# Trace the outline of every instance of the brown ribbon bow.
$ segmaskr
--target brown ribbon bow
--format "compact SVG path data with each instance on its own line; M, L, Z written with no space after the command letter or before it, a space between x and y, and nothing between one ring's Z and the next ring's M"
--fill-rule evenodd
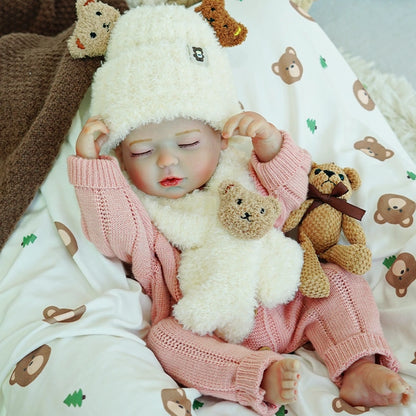
M344 214L345 214L358 220L361 220L366 211L354 205L349 203L344 199L338 198L348 192L348 188L341 182L335 186L330 194L325 194L321 193L318 189L311 184L309 184L308 191L308 198L315 199L305 214L306 215L311 211L320 205L326 203Z

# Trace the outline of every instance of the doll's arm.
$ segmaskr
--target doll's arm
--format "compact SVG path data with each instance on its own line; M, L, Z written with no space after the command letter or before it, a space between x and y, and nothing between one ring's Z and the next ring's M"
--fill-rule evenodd
M347 215L343 214L342 219L342 227L344 234L346 238L350 244L361 244L366 245L366 237L362 227L360 223L355 219Z
M270 161L266 163L260 162L254 152L251 159L251 169L258 191L263 194L268 194L273 196L278 199L281 204L281 214L274 226L281 228L291 212L299 208L302 203L306 200L308 189L308 176L311 165L311 159L309 153L305 150L296 145L288 133L282 132L283 141L280 149L277 155Z
M153 234L151 222L141 204L124 177L115 159L110 157L101 157L97 159L87 159L71 156L68 160L68 172L70 181L74 187L81 211L82 227L88 239L107 257L116 257L125 262L131 262L133 246L138 244L136 240L153 238Z

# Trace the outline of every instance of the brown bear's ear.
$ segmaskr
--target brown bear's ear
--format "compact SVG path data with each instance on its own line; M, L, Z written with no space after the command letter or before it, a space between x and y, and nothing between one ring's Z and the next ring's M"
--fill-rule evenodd
M353 168L347 168L349 167L343 169L343 170L347 176L351 184L351 187L353 191L357 190L361 185L361 179L357 171Z

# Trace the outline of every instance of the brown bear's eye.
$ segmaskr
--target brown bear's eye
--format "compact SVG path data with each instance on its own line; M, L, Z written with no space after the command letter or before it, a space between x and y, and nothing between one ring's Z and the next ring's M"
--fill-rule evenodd
M213 7L212 6L211 11L215 11L217 9Z
M345 176L342 174L337 175L339 176L342 181L344 180Z
M240 198L236 200L237 205L241 205L242 203L242 198L241 200Z
M317 168L314 172L315 175L318 175L321 171L321 169Z
M101 16L103 14L99 11L97 11L96 14L97 16Z
M90 35L90 37L94 39L96 37L96 33L95 32L91 32Z
M226 24L222 27L227 28L228 28L228 25Z
M261 214L264 214L265 213L265 209L263 208L261 208L260 211Z

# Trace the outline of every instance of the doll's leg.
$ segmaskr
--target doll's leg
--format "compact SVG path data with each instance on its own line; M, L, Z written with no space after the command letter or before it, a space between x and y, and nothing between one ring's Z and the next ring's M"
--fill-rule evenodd
M198 389L200 393L238 402L243 405L252 407L258 413L264 415L274 415L279 408L266 402L264 389L260 388L265 370L277 362L289 363L296 360L290 359L285 359L280 355L269 350L253 351L243 346L227 343L216 337L196 335L186 330L173 318L167 318L152 327L147 338L147 343L158 359L166 372L178 382L186 386ZM282 367L278 372L278 376L284 381L286 368ZM296 369L288 368L288 372L295 372L294 378L296 378Z
M384 337L379 317L379 313L370 288L366 281L362 277L349 273L334 264L324 264L323 268L330 281L330 294L327 298L319 299L304 298L304 309L300 323L300 329L305 331L305 335L312 343L318 353L326 363L331 378L336 384L340 384L342 373L361 357L378 354L380 363L397 371L398 365Z
M304 299L305 309L301 322L305 329L305 333L327 365L331 378L340 388L340 396L352 405L364 405L369 406L405 403L412 394L411 389L397 373L398 369L398 364L384 338L379 317L379 313L370 288L367 283L362 277L351 274L336 266L328 264L323 267L330 281L331 288L330 297L323 299ZM374 363L375 358L379 364Z

